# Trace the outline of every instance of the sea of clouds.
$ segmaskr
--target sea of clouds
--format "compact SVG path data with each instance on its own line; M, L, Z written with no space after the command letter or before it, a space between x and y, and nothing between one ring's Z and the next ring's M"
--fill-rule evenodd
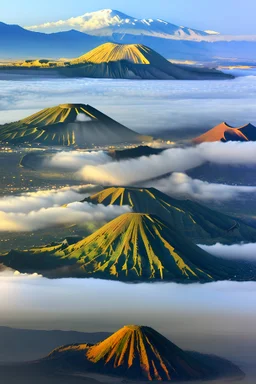
M44 108L53 106L63 103L83 103L92 105L121 123L133 129L157 135L160 131L184 130L200 130L205 131L224 120L234 125L240 126L250 121L256 125L255 111L256 107L256 76L243 76L229 81L139 81L88 79L39 79L35 80L26 78L21 81L10 80L1 82L2 86L0 90L0 124L17 120Z
M87 165L81 169L78 176L91 183L97 184L116 185L129 185L159 177L171 172L183 172L208 162L212 162L218 164L243 165L256 165L256 142L233 142L227 143L215 142L213 143L204 143L194 147L179 147L168 149L157 155L145 156L139 158L126 160L115 162L112 161L104 164L92 165Z
M172 283L142 284L129 284L91 279L75 279L49 280L37 275L23 275L9 270L0 273L0 325L8 325L16 327L51 329L72 329L84 331L115 331L126 323L145 324L153 327L184 348L189 348L235 358L237 363L244 359L245 363L255 358L256 282L222 282L207 284L180 285ZM256 77L248 76L229 81L177 81L173 82L147 81L136 82L81 79L64 79L17 81L2 81L0 89L0 124L17 120L44 108L68 102L90 104L132 129L157 135L161 131L184 130L198 130L205 131L222 121L239 126L250 121L256 125ZM192 179L185 174L186 170L209 161L225 164L256 165L256 143L214 143L191 148L171 148L158 155L131 160L115 162L104 152L81 153L63 151L47 160L47 167L66 167L85 183L112 185L127 185L135 183L153 186L173 196L183 195L202 200L239 198L242 194L255 193L255 187L208 183ZM81 222L85 220L110 219L130 209L126 207L110 208L77 203L93 191L95 187L84 185L58 190L43 191L15 196L6 196L0 199L0 230L29 231L55 225ZM199 246L216 256L231 259L255 260L256 244L240 244L228 246L218 244L209 247ZM172 176L161 178L164 173L175 172ZM159 178L151 182L147 181L153 178Z
M121 214L129 211L129 207L124 207L93 205L79 202L91 194L102 189L99 185L112 186L137 185L156 188L174 197L190 198L199 201L225 201L243 199L247 196L253 197L256 192L256 187L211 183L189 177L185 172L208 161L218 164L245 165L256 166L256 142L250 142L242 143L238 142L222 143L215 143L206 143L191 147L176 147L168 149L157 155L127 160L115 161L103 151L61 151L44 159L45 168L54 169L58 168L72 171L75 178L86 184L76 187L71 187L6 196L0 198L0 232L7 231L32 231L58 225L75 224L92 221L108 221Z

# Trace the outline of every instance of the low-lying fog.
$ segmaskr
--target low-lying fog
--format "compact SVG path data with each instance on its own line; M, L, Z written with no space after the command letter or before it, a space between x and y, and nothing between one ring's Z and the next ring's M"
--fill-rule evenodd
M193 135L197 132L204 131L223 121L239 126L249 122L256 124L255 108L256 104L256 77L252 75L256 70L250 70L250 72L242 72L245 76L238 77L234 80L218 81L134 81L90 79L40 79L36 80L23 77L27 81L17 80L9 76L7 81L2 79L0 90L0 124L17 120L46 107L50 107L63 103L83 103L92 105L113 118L129 127L139 131L154 134L170 131L175 132L175 137Z

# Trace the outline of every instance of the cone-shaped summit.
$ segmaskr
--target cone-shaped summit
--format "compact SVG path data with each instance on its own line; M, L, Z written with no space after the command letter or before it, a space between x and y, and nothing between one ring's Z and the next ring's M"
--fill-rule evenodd
M108 145L128 142L135 143L150 140L150 137L142 136L120 124L91 106L82 104L63 104L58 106L42 110L26 118L16 122L0 126L0 142L6 142L16 144L35 143L39 143L43 145L60 146L75 146Z
M93 277L131 282L140 281L175 281L183 283L190 282L205 282L221 280L250 280L255 278L254 269L237 262L226 260L212 256L188 240L178 231L153 215L134 213L128 213L120 216L108 223L91 235L71 245L67 246L62 243L44 247L35 248L28 251L12 251L0 259L5 265L23 272L36 272L51 276ZM54 268L56 272L52 273Z
M207 377L207 369L200 366L200 363L195 360L181 350L160 334L151 328L144 326L127 325L102 342L90 348L87 352L87 359L94 364L99 366L99 370L103 369L106 372L111 373L116 371L129 377L151 380L160 380L187 379L202 379Z
M256 230L252 227L241 222L237 219L210 209L193 201L174 199L154 188L116 187L109 187L85 199L85 201L96 204L111 205L128 205L132 208L134 212L151 214L155 214L162 220L168 223L178 231L189 239L199 243L215 243L219 241L228 243L232 242L249 241L255 242L256 238ZM236 227L231 232L230 229L237 223Z
M161 59L166 60L151 49L143 45L139 44L130 44L125 45L112 43L106 43L101 45L77 59L73 60L72 63L81 63L90 62L96 64L104 62L120 61L125 60L129 61L135 64L153 64L156 59L160 60Z
M188 80L223 79L232 77L214 69L202 68L175 65L171 63L162 56L152 49L142 44L118 44L109 42L101 45L91 51L80 57L71 61L69 66L59 69L61 73L67 76L99 78L141 79L176 80Z
M54 350L45 360L53 364L56 360L59 366L63 365L77 371L82 370L95 372L107 375L115 375L131 379L151 381L175 381L204 380L228 376L241 378L243 375L239 368L228 361L216 357L189 352L184 351L178 347L162 335L150 327L145 326L127 325L103 341L93 346L81 344L66 346Z

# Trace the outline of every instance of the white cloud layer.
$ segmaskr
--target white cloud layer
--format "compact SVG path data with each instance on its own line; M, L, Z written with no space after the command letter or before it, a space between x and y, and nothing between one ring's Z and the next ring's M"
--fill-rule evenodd
M196 129L202 132L218 124L222 121L226 121L234 126L240 126L250 121L256 125L255 111L256 107L256 76L240 77L231 81L172 81L168 82L156 81L146 81L140 82L116 80L108 81L100 79L35 79L31 78L27 81L12 81L9 75L8 81L4 81L0 91L0 124L17 120L25 117L41 109L67 102L67 94L71 103L89 103L116 120L130 128L146 133L157 135L160 131L190 131Z
M130 212L130 208L127 206L111 206L95 205L87 202L83 203L78 202L69 204L65 207L59 207L42 208L37 211L31 211L27 213L0 212L0 232L5 232L9 231L14 232L20 232L33 231L56 226L72 224L80 224L88 222L103 221L108 221L124 213Z
M89 165L94 166L107 163L112 161L112 157L108 156L106 152L102 151L62 151L50 156L46 157L43 162L43 168L48 167L56 169L60 169L70 171L77 171L85 165Z
M86 202L82 203L78 202L91 194L101 190L101 188L93 185L80 185L82 186L65 187L65 188L27 193L17 196L5 196L0 199L0 232L27 232L57 226L76 224L82 224L88 222L97 222L108 221L119 215L130 211L130 208L126 206L120 207L112 206L106 207L102 205L94 205Z
M244 143L238 142L223 143L217 142L215 143L204 143L194 147L168 149L158 155L154 155L147 157L103 164L96 166L86 166L79 172L79 176L88 182L98 184L103 183L107 185L128 185L152 179L166 174L172 172L183 172L200 165L208 161L219 164L248 165L256 165L256 142L248 142Z
M232 260L233 260L256 261L256 243L243 244L225 245L218 243L212 246L203 245L199 245L199 248L200 247L209 253L215 256L225 258Z
M223 184L214 183L210 183L197 179L193 179L187 175L183 173L179 173L175 172L169 177L158 180L153 181L148 183L147 186L156 188L165 193L178 198L185 198L208 201L209 200L223 201L233 199L238 199L242 197L247 194L256 194L256 187L246 186L239 186Z
M14 195L5 196L0 198L0 212L4 212L6 213L10 212L15 213L26 213L55 206L60 206L74 202L79 201L93 193L100 190L100 187L92 185L83 185L79 186L73 186L61 188L60 189L44 190L33 192L24 193L20 195L12 196Z

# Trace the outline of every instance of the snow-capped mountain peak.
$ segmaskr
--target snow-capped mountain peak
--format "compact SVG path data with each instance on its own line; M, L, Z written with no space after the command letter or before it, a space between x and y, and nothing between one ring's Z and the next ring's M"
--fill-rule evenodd
M197 30L190 28L177 26L167 21L160 19L156 19L148 18L140 19L129 16L119 11L110 9L104 9L99 11L87 13L77 17L72 17L66 20L61 20L54 22L47 22L43 24L25 27L30 30L38 31L47 33L65 31L72 29L89 34L97 36L111 36L114 34L123 34L142 35L159 37L173 39L180 39L199 40L203 36L211 35L212 33Z

